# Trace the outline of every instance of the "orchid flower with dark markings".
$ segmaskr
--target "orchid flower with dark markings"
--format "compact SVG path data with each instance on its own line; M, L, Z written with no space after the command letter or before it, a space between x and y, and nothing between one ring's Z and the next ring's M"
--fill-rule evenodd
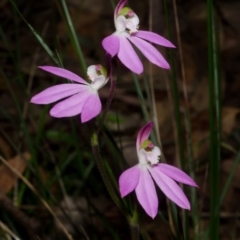
M143 65L135 51L130 43L130 42L137 47L148 60L154 64L162 68L169 69L170 67L168 63L155 47L151 44L149 42L163 46L172 48L176 48L172 43L163 37L155 33L147 31L139 31L139 19L133 10L127 7L124 7L128 0L121 0L118 4L115 9L114 16L114 20L116 31L111 35L102 40L102 45L106 52L113 56L117 55L121 62L134 73L141 74L143 71Z
M61 101L54 106L50 111L50 115L57 118L65 117L69 117L77 115L81 113L81 119L82 123L86 122L97 116L101 111L102 107L100 99L98 94L98 90L105 85L108 80L107 75L105 68L100 65L93 65L88 67L87 72L90 82L89 83L77 75L69 71L62 68L55 67L49 66L43 66L39 67L39 68L58 76L68 79L77 83L71 83L59 84L48 88L36 95L32 97L31 102L37 104L47 104L55 102L61 99Z
M190 204L187 198L180 187L176 183L175 181L186 184L192 186L197 187L197 184L185 173L179 169L173 166L163 163L159 162L161 153L160 149L156 146L148 139L152 129L154 123L150 122L142 127L138 134L137 139L136 146L139 163L136 165L123 172L120 177L119 180L120 191L121 197L124 197L134 190L135 190L137 198L140 204L148 215L153 218L157 215L158 207L158 199L154 183L154 181L166 196L176 204L180 207L184 209L190 209Z

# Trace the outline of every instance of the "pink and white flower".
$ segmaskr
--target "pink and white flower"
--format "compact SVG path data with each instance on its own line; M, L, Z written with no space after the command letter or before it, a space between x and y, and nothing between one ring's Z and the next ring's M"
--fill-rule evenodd
M163 46L172 48L176 48L172 43L163 37L155 33L147 31L142 31L138 30L139 26L139 19L133 10L127 7L124 7L128 0L121 0L118 4L115 9L114 16L114 20L116 31L111 35L102 40L102 44L105 51L109 53L112 57L117 55L121 62L128 68L133 72L140 74L143 72L143 65L135 51L130 43L130 42L138 48L146 58L154 64L162 68L169 69L170 67L168 63L160 53L149 42Z
M62 68L55 67L49 66L44 66L38 67L44 70L53 74L70 80L77 83L71 83L59 84L48 88L36 95L32 97L31 102L37 104L47 104L62 100L53 107L50 111L50 115L57 118L65 117L69 117L77 115L81 113L81 119L82 123L86 122L95 117L101 112L102 105L98 94L98 90L105 85L108 80L106 76L107 76L106 71L101 65L93 65L88 67L87 74L91 83L89 83L74 73L69 71Z
M153 180L167 197L180 207L186 209L190 210L190 204L187 198L180 187L176 183L175 181L186 184L192 186L197 187L197 184L185 173L179 169L170 165L163 163L159 163L161 153L160 149L156 146L148 139L153 126L153 122L150 122L143 127L142 127L138 134L137 139L136 146L138 157L139 163L136 165L123 172L120 177L119 180L120 191L121 197L124 197L134 190L135 190L137 198L140 204L148 215L153 218L157 215L158 207L158 199L155 187Z

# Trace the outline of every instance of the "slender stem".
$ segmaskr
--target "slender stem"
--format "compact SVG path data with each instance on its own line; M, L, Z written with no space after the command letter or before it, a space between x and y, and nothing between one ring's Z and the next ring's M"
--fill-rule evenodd
M96 162L100 173L106 188L108 192L112 199L119 208L127 218L130 225L131 233L131 239L134 240L139 240L139 226L137 222L138 217L137 216L137 211L134 211L132 219L129 215L127 210L121 202L114 189L105 164L103 159L102 159L99 147L98 138L98 136L101 130L107 114L113 99L115 91L116 83L116 76L113 72L113 65L116 67L116 64L113 64L112 60L109 56L108 54L107 56L107 62L108 76L110 80L111 83L109 96L105 105L96 133L93 133L91 141L92 149L95 156Z
M103 113L98 126L97 130L92 136L91 140L92 150L94 154L98 168L104 183L106 187L108 192L113 200L122 212L127 216L126 212L114 189L108 174L107 171L104 161L101 156L98 139L98 136L101 130L108 111L110 107L115 92L116 82L116 78L114 74L113 73L113 67L112 60L110 56L111 55L107 55L107 64L108 76L110 80L111 83L110 92L107 102L104 108Z
M98 135L97 133L93 133L91 140L92 150L94 154L98 168L104 183L107 190L112 199L119 208L128 219L128 215L126 213L125 209L122 204L114 190L107 172L106 167L104 161L101 156L100 150L99 148Z
M133 225L130 226L131 232L131 239L134 240L139 240L139 225L137 224Z
M138 216L137 207L135 204L135 207L132 218L129 220L131 233L131 239L134 240L139 240L139 231Z

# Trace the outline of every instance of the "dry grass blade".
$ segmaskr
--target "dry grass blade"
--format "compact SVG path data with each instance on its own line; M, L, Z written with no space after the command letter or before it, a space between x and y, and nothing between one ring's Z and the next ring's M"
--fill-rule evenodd
M15 240L20 240L20 238L15 235L4 223L0 221L0 227L3 231L9 235L11 236L6 236L7 240L9 239L10 240L11 238L11 237Z
M70 235L68 231L62 223L58 218L46 201L41 197L39 193L33 185L20 173L15 169L1 156L0 155L0 160L18 177L26 184L31 191L35 194L53 217L55 220L59 225L59 226L65 234L68 240L73 240L72 236Z

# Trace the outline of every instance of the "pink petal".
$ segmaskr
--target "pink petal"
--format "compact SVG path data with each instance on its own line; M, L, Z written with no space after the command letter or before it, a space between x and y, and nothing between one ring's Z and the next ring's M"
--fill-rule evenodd
M190 204L187 198L180 187L170 178L168 176L161 172L156 170L155 168L152 168L149 170L153 178L159 187L166 196L176 204L180 207L186 209L190 210Z
M120 45L118 55L119 58L122 63L133 72L139 74L141 74L143 71L143 67L142 63L137 55L135 51L125 36L121 36L119 39L120 41Z
M64 100L54 106L50 111L50 115L57 118L65 117L69 117L74 116L81 113L83 105L88 97L93 93L87 89L86 91L82 92Z
M48 88L36 95L31 98L31 102L37 104L48 104L59 100L66 97L71 96L84 90L85 88L86 90L86 85L74 84L58 84L60 85L53 86Z
M77 75L72 72L69 71L65 69L56 67L48 66L39 66L38 68L42 69L53 74L70 80L78 82L83 84L87 84L87 82L83 79L81 78Z
M82 110L81 119L82 123L86 122L90 120L96 116L101 112L102 105L97 92L96 93L92 93L86 100L83 106Z
M148 123L141 128L138 134L137 139L136 145L137 151L138 151L142 143L149 138L149 136L153 127L153 123L152 121Z
M116 17L119 12L128 1L129 0L120 0L115 9L114 14L114 18L116 18Z
M170 67L168 63L155 47L154 47L149 43L139 38L134 36L131 36L127 38L141 51L143 55L147 58L153 63L162 68L169 69Z
M119 183L120 193L122 198L129 194L131 192L135 189L138 183L139 179L140 172L140 168L138 166L134 166L134 167L128 169L121 174L119 179Z
M161 163L154 167L157 171L159 171L178 182L186 184L191 186L198 187L196 183L194 182L192 178L188 176L188 175L178 168L175 167L167 164Z
M106 52L110 54L112 57L116 55L118 53L119 49L119 38L118 36L113 34L114 35L111 35L103 39L102 44L102 45Z
M137 198L140 204L149 216L153 218L157 215L158 205L158 200L155 187L152 179L147 169L142 169L140 175L138 184L135 190L136 192Z
M170 41L159 35L155 33L147 31L138 31L135 35L135 36L146 40L159 45L172 48L176 48L175 47Z

